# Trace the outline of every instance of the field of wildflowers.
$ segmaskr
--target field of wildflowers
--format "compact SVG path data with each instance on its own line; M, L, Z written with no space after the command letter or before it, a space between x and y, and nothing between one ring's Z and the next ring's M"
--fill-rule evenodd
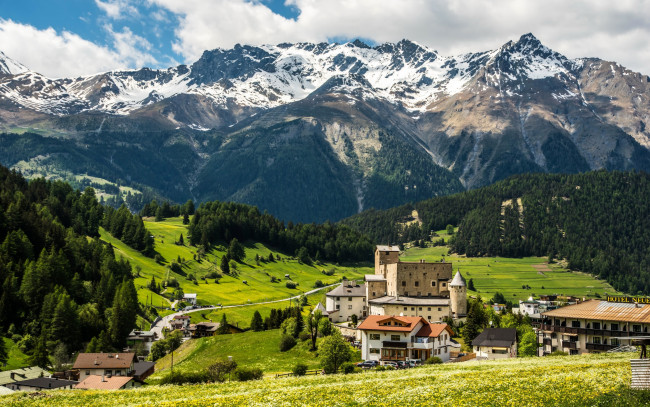
M80 406L84 405L103 406L166 406L181 405L185 406L244 405L277 406L311 405L318 406L357 405L388 406L400 405L489 406L540 406L544 405L583 406L649 405L650 392L629 390L631 354L606 354L583 356L532 358L497 361L470 362L429 366L400 371L366 372L350 375L312 376L296 378L268 379L252 382L178 386L151 386L133 390L119 391L59 391L34 394L20 393L0 398L0 404L12 406Z

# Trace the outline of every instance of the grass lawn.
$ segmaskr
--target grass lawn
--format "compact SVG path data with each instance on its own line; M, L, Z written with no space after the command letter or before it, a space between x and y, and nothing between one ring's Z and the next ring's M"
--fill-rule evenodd
M164 259L163 264L159 264L127 246L101 228L101 238L114 246L116 254L130 261L134 268L140 267L140 276L135 279L139 300L143 304L149 301L156 305L168 306L169 302L162 296L157 295L145 288L154 276L159 284L170 276L177 279L185 293L196 293L199 304L214 305L218 304L226 305L273 300L291 297L312 289L317 279L328 285L337 282L344 276L350 279L362 279L364 274L373 273L370 263L345 265L337 265L326 263L320 263L310 266L299 263L286 254L272 249L260 243L244 242L246 249L246 257L243 263L238 264L236 274L231 276L225 274L216 284L214 279L204 280L200 278L211 272L220 272L219 261L225 253L225 247L219 245L200 261L193 260L198 248L174 243L179 240L181 233L187 243L187 227L183 225L181 218L173 218L158 222L145 221L145 225L155 238L156 250ZM167 265L180 257L183 262L183 275L171 272ZM267 259L271 252L276 258L279 254L283 260L271 262L255 262L256 254ZM290 289L285 286L286 274L299 285L296 289ZM200 283L195 284L187 278L191 272ZM321 271L335 269L333 276L325 276ZM277 278L279 282L271 283L271 277Z
M524 300L532 295L551 294L571 295L582 297L603 297L608 294L617 293L606 281L597 279L585 273L569 271L556 264L547 264L547 259L539 257L511 258L493 257L469 258L465 256L449 255L447 246L420 248L415 247L407 249L400 259L404 261L415 261L421 259L429 261L439 261L443 260L452 262L454 273L459 269L467 281L472 278L476 291L468 291L468 295L474 296L479 295L485 300L489 299L498 291L511 301ZM441 236L446 237L446 233L438 232ZM524 290L523 285L531 286Z
M0 340L4 340L5 348L7 351L8 358L7 363L5 366L0 365L0 370L11 370L19 368L31 366L28 360L28 356L24 354L12 340L7 338L1 338L0 336Z

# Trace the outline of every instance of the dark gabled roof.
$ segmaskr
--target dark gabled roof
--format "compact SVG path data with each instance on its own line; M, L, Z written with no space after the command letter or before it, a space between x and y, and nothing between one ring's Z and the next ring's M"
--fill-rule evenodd
M155 362L152 362L145 361L141 362L136 362L134 365L134 369L133 376L138 378L144 374L151 369L153 369L155 365Z
M37 387L43 389L55 389L57 388L76 385L79 382L74 381L42 377L37 378L29 379L26 380L18 381L10 384L13 385L24 386Z
M472 346L499 347L511 347L516 341L516 328L487 328L472 341Z

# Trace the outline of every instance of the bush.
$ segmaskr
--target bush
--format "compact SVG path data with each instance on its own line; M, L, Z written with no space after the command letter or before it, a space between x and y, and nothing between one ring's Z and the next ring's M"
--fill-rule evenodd
M334 275L336 269L332 268L328 270L323 270L321 271L323 275L330 276Z
M237 368L237 364L235 361L227 360L219 360L213 364L208 367L208 374L211 380L217 382L224 382L226 379L228 374Z
M305 341L310 339L311 337L311 336L308 332L304 331L301 331L298 337L301 341Z
M208 382L210 379L208 372L204 371L200 372L180 372L176 371L178 372L170 373L161 379L160 384L180 384L203 383Z
M234 375L237 381L242 381L259 380L263 378L263 371L258 368L241 368L241 367L234 370Z
M324 283L320 280L316 280L314 284L314 288L319 288L324 287Z
M281 339L279 347L281 352L285 352L293 348L296 344L296 340L290 335L283 335Z
M351 362L346 362L341 365L341 371L345 374L349 374L354 373L355 369L355 365Z
M568 353L563 351L557 350L549 354L548 356L568 356Z
M306 374L307 370L307 365L300 363L299 363L295 365L292 371L295 377L296 376L302 376Z
M377 366L376 368L375 366L375 371L384 371L387 369L383 366Z
M297 283L293 281L287 281L285 285L286 285L287 288L291 289L295 289L297 287Z
M425 364L439 364L443 363L442 359L438 357L434 356L429 358L425 361Z

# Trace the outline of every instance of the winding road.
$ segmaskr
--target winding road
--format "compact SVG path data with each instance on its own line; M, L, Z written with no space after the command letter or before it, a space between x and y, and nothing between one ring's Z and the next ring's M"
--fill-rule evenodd
M163 339L162 331L164 327L168 327L173 318L178 315L183 315L206 310L223 309L259 305L276 303L288 301L300 298L303 294L306 296L331 287L337 286L341 283L335 283L308 291L289 298L268 301L251 303L240 304L220 306L214 306L204 307L186 311L180 311L163 317L159 320L151 327L151 331L155 332L157 340Z

